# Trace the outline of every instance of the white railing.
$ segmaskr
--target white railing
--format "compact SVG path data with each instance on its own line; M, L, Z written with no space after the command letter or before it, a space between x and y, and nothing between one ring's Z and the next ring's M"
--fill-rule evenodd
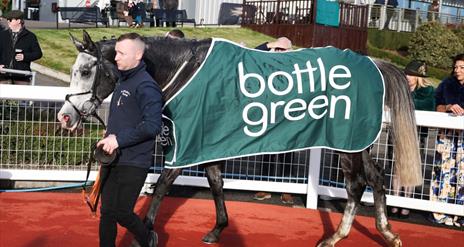
M0 73L6 73L17 74L22 75L31 76L31 85L33 86L35 85L36 73L35 71L19 70L14 69L0 68Z
M418 9L396 8L388 7L384 5L369 5L368 18L368 27L373 28L377 28L381 30L387 29L402 32L415 32L419 26L430 21L436 21L453 28L458 28L464 26L464 17L451 14L425 11ZM385 24L390 17L390 21L386 26Z
M307 195L307 208L317 208L318 195L346 198L346 192L344 188L344 182L338 159L338 155L329 150L311 149L311 150L283 155L264 156L264 155L227 161L223 171L225 181L224 188L229 189L294 193ZM434 139L438 130L445 129L453 129L464 130L464 117L454 117L444 113L416 111L418 126L429 126L427 146L423 147L424 158L424 186L416 188L413 198L406 198L392 195L391 180L393 176L386 153L389 145L382 136L376 143L371 152L375 159L386 168L387 203L394 206L459 215L464 215L464 206L450 203L434 202L428 200L428 190L430 183L428 176L434 159ZM12 119L11 109L4 106L4 102L8 101L19 102L28 102L25 107L38 107L38 113L47 110L51 112L49 118L54 118L68 90L67 88L55 87L8 85L0 85L0 139L0 143L8 142L9 138L18 138L18 132L14 135L7 135L2 132L2 126L8 127L10 122L15 121L24 124L28 119ZM1 146L0 151L0 179L39 181L83 181L85 176L85 164L72 165L68 160L60 160L61 165L35 163L18 157L14 162L4 163L5 155L10 153L4 150L13 148ZM175 184L183 185L207 187L208 183L201 168L195 167L190 169L185 169L180 177L176 180ZM85 158L90 147L78 146L76 151L70 150L66 158ZM270 165L282 165L282 169L291 169L291 175L271 171L264 172L264 167ZM154 183L158 179L161 165L155 161L155 173L150 175L147 179L147 183ZM32 120L31 124L40 125L42 121L44 125L57 125L56 120L43 120ZM10 150L17 155L18 151L27 152L41 152L41 150L31 150L27 147L20 147L21 150ZM372 192L365 192L362 201L373 201ZM64 137L59 137L45 134L39 138L57 138L56 142L63 141ZM84 134L79 137L71 136L72 140L92 138ZM96 164L89 179L95 179ZM58 104L45 104L45 102L58 102ZM53 152L65 152L60 149ZM13 109L13 111L21 111L21 109ZM22 107L19 103L14 106ZM388 120L388 114L384 118Z

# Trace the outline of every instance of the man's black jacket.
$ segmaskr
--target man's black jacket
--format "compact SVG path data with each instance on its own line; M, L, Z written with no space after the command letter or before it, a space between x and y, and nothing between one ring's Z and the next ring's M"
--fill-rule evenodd
M11 29L3 30L0 31L0 64L5 65L5 68L21 70L26 70L30 71L30 65L32 61L42 58L42 52L36 36L31 32L25 28L22 28L17 37L16 43L13 43L13 38L12 34ZM21 49L24 56L24 61L15 61L15 49Z

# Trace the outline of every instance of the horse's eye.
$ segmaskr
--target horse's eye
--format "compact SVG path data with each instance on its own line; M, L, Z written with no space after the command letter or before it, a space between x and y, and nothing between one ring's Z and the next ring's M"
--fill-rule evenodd
M81 75L85 77L89 76L90 72L91 71L85 70L81 72Z

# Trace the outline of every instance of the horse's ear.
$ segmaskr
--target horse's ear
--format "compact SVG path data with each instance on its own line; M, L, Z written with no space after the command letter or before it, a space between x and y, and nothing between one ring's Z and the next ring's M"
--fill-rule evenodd
M90 35L84 30L83 31L83 44L84 46L89 52L96 51L96 46L94 42L91 39Z
M83 52L85 49L84 44L78 40L70 33L69 32L70 38L71 40L79 52Z

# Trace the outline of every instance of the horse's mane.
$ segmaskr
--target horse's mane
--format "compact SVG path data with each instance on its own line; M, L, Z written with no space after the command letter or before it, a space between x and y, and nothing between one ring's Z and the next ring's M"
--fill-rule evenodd
M198 40L180 39L170 39L162 37L143 37L147 47L144 54L144 62L146 63L148 72L162 88L170 82L174 75L184 62L188 62L171 86L164 92L165 99L169 99L176 91L184 85L193 74L205 58L208 50L211 44L211 39ZM96 42L102 52L103 57L115 65L114 59L115 55L114 47L117 40L104 40Z

